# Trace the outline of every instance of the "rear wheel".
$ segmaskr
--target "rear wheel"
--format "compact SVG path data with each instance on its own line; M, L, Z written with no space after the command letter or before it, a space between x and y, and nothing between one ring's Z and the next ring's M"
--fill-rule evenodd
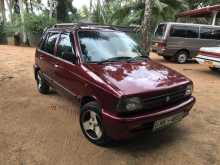
M37 73L37 87L39 92L43 94L48 94L49 92L49 87L46 83L44 79L43 81L42 75L41 77L39 70Z
M98 145L100 145L104 146L110 143L110 138L106 136L102 121L101 117L100 112L101 111L99 105L95 102L94 101L86 104L81 108L80 119L80 124L82 131L84 135L89 141Z
M181 51L177 53L176 56L176 62L180 63L178 64L182 64L186 63L187 60L189 55L187 51Z

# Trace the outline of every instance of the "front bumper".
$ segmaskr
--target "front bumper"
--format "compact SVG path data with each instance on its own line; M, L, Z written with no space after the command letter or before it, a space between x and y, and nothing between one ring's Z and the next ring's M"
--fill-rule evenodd
M195 58L198 63L201 64L207 65L208 67L215 68L220 68L220 58L206 56L202 55L197 55L199 56L195 56L197 57Z
M129 117L118 117L112 114L103 111L102 114L103 122L105 130L107 135L116 140L125 139L135 136L138 134L143 133L147 131L152 130L154 122L156 121L170 116L181 112L185 112L184 113L186 117L189 113L195 102L196 101L194 97L192 97L187 100L175 106L169 107L153 113L148 113L137 116Z

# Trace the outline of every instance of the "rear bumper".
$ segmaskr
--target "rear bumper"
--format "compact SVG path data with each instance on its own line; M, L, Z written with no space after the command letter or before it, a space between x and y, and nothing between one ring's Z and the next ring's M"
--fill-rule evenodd
M195 58L198 63L200 64L204 64L208 66L209 67L220 68L220 58L206 56L202 55L197 55L199 56L195 56L197 57ZM207 63L210 62L212 63Z
M103 123L106 131L107 135L116 140L125 139L135 136L138 134L151 130L152 130L154 122L157 120L159 120L181 112L185 112L184 113L186 117L189 113L195 102L195 98L191 96L191 98L175 106L167 108L157 112L144 114L137 116L131 117L121 118L105 112L102 112Z

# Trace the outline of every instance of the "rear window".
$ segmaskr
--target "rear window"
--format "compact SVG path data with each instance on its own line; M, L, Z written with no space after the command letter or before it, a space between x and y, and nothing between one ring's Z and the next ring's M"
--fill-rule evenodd
M166 28L166 24L160 24L160 26L159 24L155 33L155 37L158 38L162 38L164 36Z
M199 27L189 26L172 26L170 32L170 36L172 37L176 37L191 38L198 38L199 36Z

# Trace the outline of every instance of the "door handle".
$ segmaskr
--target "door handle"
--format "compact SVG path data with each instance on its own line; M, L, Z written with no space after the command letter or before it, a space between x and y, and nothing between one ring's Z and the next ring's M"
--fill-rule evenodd
M54 64L54 67L57 68L60 66L58 64Z

